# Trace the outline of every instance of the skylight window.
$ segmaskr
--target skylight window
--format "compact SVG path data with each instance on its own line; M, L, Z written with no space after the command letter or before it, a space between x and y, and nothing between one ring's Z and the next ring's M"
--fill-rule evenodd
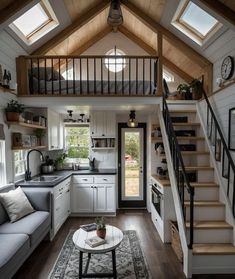
M198 6L192 2L188 0L184 0L181 4L177 10L172 22L173 25L182 32L200 45L201 45L211 37L211 36L217 32L222 25L219 21Z
M39 39L58 25L57 19L52 9L47 0L43 0L31 8L11 23L9 26L24 42L30 45Z

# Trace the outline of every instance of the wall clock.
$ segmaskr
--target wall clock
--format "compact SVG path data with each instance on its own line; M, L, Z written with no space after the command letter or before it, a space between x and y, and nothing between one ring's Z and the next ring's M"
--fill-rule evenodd
M221 67L221 76L224 80L228 80L233 75L234 67L234 62L233 57L229 56L227 56L223 61Z

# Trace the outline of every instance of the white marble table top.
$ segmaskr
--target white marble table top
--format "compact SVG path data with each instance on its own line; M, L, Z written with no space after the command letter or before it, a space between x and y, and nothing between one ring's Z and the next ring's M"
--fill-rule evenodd
M123 238L123 234L121 230L114 226L108 225L106 225L106 238L105 236L106 243L103 244L93 248L89 246L89 245L85 243L85 240L94 236L96 236L96 231L87 232L83 229L79 229L74 233L73 237L73 241L77 248L81 251L87 253L94 253L92 254L99 253L104 253L112 250L119 246Z

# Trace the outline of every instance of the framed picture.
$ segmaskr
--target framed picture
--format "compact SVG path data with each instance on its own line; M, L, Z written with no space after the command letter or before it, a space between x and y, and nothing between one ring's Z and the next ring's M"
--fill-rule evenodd
M29 135L22 135L22 146L25 147L31 147L31 136Z
M216 139L215 150L215 157L216 161L221 161L221 139Z
M32 135L30 136L31 140L31 146L37 146L38 140L36 136Z
M228 137L228 146L230 150L235 151L235 108L231 108L229 111L229 120Z
M14 147L18 147L22 146L22 134L20 133L12 133L12 146Z

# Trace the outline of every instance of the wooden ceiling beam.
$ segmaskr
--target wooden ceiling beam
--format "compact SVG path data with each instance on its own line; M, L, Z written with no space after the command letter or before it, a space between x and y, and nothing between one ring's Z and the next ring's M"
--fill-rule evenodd
M136 17L144 24L149 27L152 31L156 33L161 32L165 39L171 43L175 47L179 49L189 56L192 61L193 61L203 68L211 64L211 62L197 52L192 48L185 43L171 32L160 24L153 20L134 5L127 0L121 0L122 6L125 8L132 14Z
M157 51L153 48L147 44L140 38L135 35L131 32L125 27L123 26L119 26L118 30L122 33L128 38L134 42L147 52L149 55L153 56L158 55ZM184 80L189 83L193 80L193 77L188 74L181 69L168 59L167 58L163 56L163 65L174 72L175 73Z
M13 2L8 5L3 9L0 12L0 24L1 24L6 21L12 16L23 8L31 2L33 1L31 0L14 0Z
M215 0L199 0L201 3L205 5L210 9L222 17L227 21L233 25L235 26L235 12L227 6L220 2L221 1Z
M60 32L31 54L35 55L43 55L45 54L51 49L63 41L76 31L82 27L100 13L108 7L110 3L109 0L103 0L102 2L95 7L91 9L86 13L80 16L71 24Z

